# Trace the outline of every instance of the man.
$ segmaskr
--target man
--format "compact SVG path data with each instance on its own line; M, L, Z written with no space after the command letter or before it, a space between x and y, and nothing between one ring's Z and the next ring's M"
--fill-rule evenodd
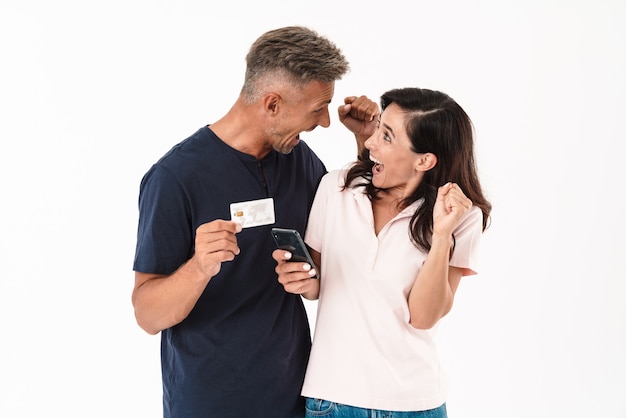
M244 84L239 97L227 114L175 146L145 174L140 187L138 237L134 264L135 282L132 298L137 322L149 334L161 333L164 417L246 417L291 418L305 415L300 392L311 343L306 313L300 296L286 293L278 282L271 253L276 248L269 230L274 226L297 229L303 234L316 188L326 168L314 153L300 138L300 132L330 125L328 106L334 94L334 85L349 69L349 64L339 49L327 39L304 27L285 27L264 33L250 48ZM373 118L377 109L359 108L359 99L352 97L340 108L339 116L361 144L367 136L360 121ZM257 219L248 217L250 211L263 212L264 216Z

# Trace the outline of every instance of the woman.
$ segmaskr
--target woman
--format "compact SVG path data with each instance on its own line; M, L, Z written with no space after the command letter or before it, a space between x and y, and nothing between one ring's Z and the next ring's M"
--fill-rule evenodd
M367 139L358 161L347 169L330 172L322 179L311 211L305 239L320 274L319 280L311 278L315 269L307 264L287 261L291 254L278 249L272 255L278 263L276 271L286 291L300 294L309 299L320 299L312 350L302 391L306 398L307 417L446 417L446 386L433 341L433 327L450 311L461 277L474 274L480 238L488 223L491 206L483 194L475 166L472 124L464 110L446 94L426 89L406 88L387 91L381 98L382 112L374 133Z

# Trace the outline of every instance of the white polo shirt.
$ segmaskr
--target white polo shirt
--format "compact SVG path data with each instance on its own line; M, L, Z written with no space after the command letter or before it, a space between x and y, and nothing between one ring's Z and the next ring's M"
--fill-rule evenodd
M408 294L426 257L410 240L409 221L420 202L416 202L399 214L375 236L371 203L361 187L340 192L346 170L337 170L329 173L322 179L311 212L305 239L308 245L322 254L320 293L312 351L302 391L304 396L365 408L401 411L427 410L441 406L446 401L446 387L445 376L439 362L432 336L434 330L417 330L409 324ZM475 274L478 248L482 231L482 212L476 207L472 207L454 233L456 244L451 265L465 269L464 275Z

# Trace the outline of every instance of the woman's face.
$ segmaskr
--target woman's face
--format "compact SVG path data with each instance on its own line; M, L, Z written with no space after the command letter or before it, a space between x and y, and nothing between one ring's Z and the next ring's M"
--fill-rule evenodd
M422 176L421 172L416 169L418 160L420 155L411 150L411 143L406 131L406 113L393 102L382 113L375 133L365 141L364 145L370 152L370 158L375 164L372 170L372 184L378 188L396 190L398 197L403 197L411 193L417 187Z

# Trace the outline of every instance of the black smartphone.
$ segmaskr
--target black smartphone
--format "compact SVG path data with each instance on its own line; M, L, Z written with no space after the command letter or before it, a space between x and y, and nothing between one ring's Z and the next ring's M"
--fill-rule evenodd
M316 274L311 278L318 278L317 269L301 236L296 229L272 228L271 232L278 248L291 252L292 257L289 261L301 262L305 262L311 265L316 270Z

